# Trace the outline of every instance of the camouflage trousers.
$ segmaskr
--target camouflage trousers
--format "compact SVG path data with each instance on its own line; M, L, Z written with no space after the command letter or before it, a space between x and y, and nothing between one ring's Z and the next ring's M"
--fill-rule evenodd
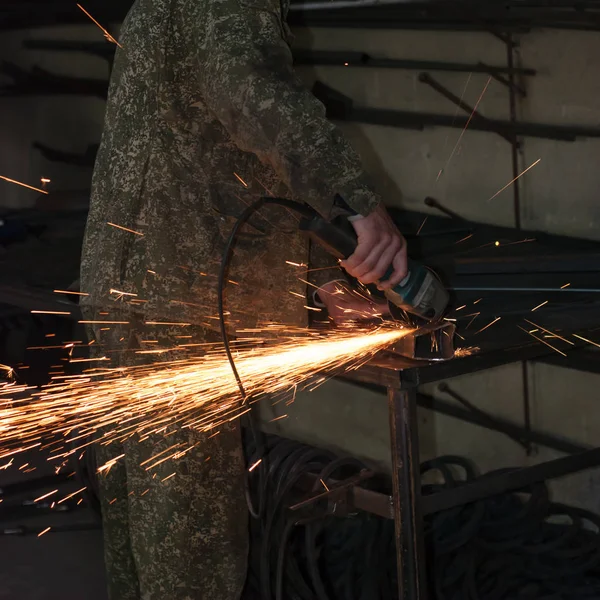
M120 444L97 445L98 466L124 454L106 474L99 474L104 534L105 558L110 600L238 600L245 582L248 550L247 511L244 494L243 474L244 464L239 424L233 421L216 435L183 428L172 430L165 435L153 435L143 440L132 438ZM135 350L148 332L120 326L107 331L89 330L98 343L95 352L105 355L112 350L112 367L139 364ZM176 444L186 447L196 446L181 458L167 460L148 470L148 460ZM161 344L171 344L176 330L157 334ZM212 335L200 329L193 333L192 342L202 342ZM185 334L192 334L189 327Z

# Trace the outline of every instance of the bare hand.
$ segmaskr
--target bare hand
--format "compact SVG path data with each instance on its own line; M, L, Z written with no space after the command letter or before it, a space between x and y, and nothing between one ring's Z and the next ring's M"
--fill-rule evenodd
M354 220L352 224L358 236L358 244L354 253L347 259L341 263L344 269L351 275L363 283L368 284L378 282L387 272L391 265L393 271L389 278L378 285L379 289L384 290L395 286L406 277L408 271L407 264L406 243L404 238L397 228L383 205L379 205L371 214L366 217Z
M389 309L386 302L369 298L360 294L353 290L345 283L336 281L328 283L319 288L318 293L319 297L327 309L329 315L337 325L359 320L369 320L385 316L389 314Z

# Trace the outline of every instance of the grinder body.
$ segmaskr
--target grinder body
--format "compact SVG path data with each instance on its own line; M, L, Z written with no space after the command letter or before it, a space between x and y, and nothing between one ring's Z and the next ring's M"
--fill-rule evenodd
M408 259L408 274L401 282L391 289L383 291L388 300L394 313L393 306L431 322L441 318L448 305L449 296L447 291L437 277L425 266ZM300 229L307 232L313 240L319 244L335 257L341 259L346 259L355 251L357 244L357 237L351 222L345 217L336 217L333 221L328 221L319 216L311 218L303 218L300 224ZM391 265L381 281L388 279L393 271Z

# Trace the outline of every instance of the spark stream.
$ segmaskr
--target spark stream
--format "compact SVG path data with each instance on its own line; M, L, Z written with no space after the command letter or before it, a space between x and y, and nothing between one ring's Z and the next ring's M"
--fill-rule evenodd
M153 434L165 433L174 425L207 431L236 418L251 409L241 403L237 384L224 353L215 346L214 350L201 357L157 363L148 366L111 369L96 369L79 376L61 376L39 392L10 382L0 388L0 460L34 447L51 448L50 460L66 456L97 440L104 444L134 436L143 438ZM382 327L373 329L353 328L324 335L300 336L292 335L276 343L237 351L235 357L238 370L251 402L267 395L278 395L295 390L312 382L318 384L326 379L321 372L355 369L369 360L375 353L410 333L412 329ZM321 377L315 382L314 376L319 373Z

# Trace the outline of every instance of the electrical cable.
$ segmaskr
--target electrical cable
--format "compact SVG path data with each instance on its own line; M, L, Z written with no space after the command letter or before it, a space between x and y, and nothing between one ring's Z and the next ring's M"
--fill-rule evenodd
M224 247L218 278L218 310L220 331L226 355L240 392L243 404L247 403L249 399L235 364L231 349L226 323L224 305L224 293L227 280L226 276L231 258L240 230L261 207L266 204L278 205L294 211L306 217L311 218L316 214L314 210L306 206L284 198L261 197L246 208L238 218ZM255 454L251 457L246 456L247 464L259 463L256 469L259 481L257 506L253 501L251 487L251 474L247 468L245 474L245 491L246 501L249 512L254 519L260 519L264 506L265 466L263 459L260 435L251 411L248 415L249 428L252 436L255 449Z
M590 600L600 597L600 517L588 511L551 502L546 484L537 483L515 492L509 492L427 516L424 526L431 597L435 600ZM306 498L306 487L298 488L297 484L309 474L314 483L313 492L328 484L328 478L345 479L366 466L354 459L340 459L328 452L272 436L267 436L265 458L269 465L266 484L265 512L262 516L263 526L254 528L252 538L252 569L259 568L262 575L250 574L248 597L272 600L397 600L394 521L363 513L345 512L338 506L332 511L332 500L320 499L301 511L290 511L288 507ZM423 463L420 468L426 484L421 487L425 495L493 476L496 472L478 476L470 462L459 456L446 456ZM389 481L373 478L361 484L389 494Z

